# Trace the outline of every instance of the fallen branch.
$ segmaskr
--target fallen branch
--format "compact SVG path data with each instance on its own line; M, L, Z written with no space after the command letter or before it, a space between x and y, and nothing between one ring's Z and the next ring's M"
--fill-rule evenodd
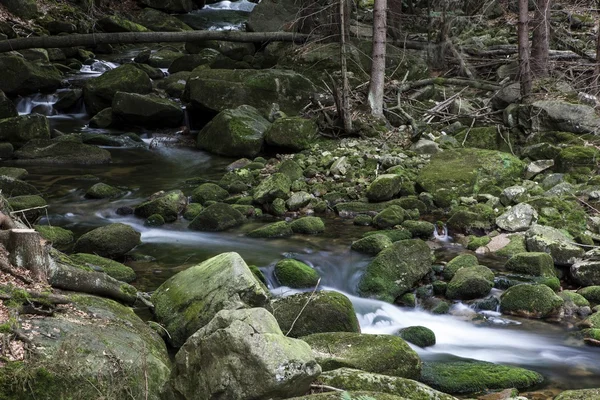
M339 392L344 392L344 390L342 389L336 388L332 386L327 385L315 384L311 384L311 389L315 390Z
M299 318L302 314L304 310L310 302L312 299L320 283L321 279L322 278L319 278L311 294L302 308L292 323L289 329L285 335L286 336L290 335L289 334L293 329L295 324Z
M501 86L496 84L485 81L454 78L449 78L437 77L435 78L431 78L410 82L405 83L398 86L399 93L425 86L432 85L439 85L443 86L447 85L451 85L469 87L489 91L495 91L501 89Z

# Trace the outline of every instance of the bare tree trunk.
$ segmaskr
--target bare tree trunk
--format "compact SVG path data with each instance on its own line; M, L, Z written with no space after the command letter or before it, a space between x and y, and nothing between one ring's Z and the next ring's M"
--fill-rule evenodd
M531 71L533 76L544 77L548 75L549 42L550 20L550 12L551 0L537 0L533 21L533 31L531 55Z
M50 260L48 251L42 243L42 239L38 232L32 229L10 229L8 236L8 240L6 248L9 253L9 259L12 265L16 267L23 268L31 271L32 278L40 282L46 282L49 274L49 264Z
M340 95L340 99L341 103L339 109L340 118L342 119L344 128L346 134L350 134L352 131L352 122L350 110L350 91L347 70L347 61L346 46L348 33L347 29L346 20L347 12L346 14L347 0L339 0L340 33L340 53L341 63L342 89Z
M372 64L369 89L368 97L368 101L372 115L378 117L383 117L383 100L385 76L386 44L386 35L387 31L386 22L387 0L375 0L373 14L374 18L373 27Z
M519 10L518 33L519 60L520 88L522 99L526 99L531 94L532 84L530 61L530 48L528 30L529 26L528 4L528 0L519 0Z
M600 96L600 18L599 23L597 34L596 53L596 63L594 72L593 89L596 96ZM600 13L600 0L598 0L597 5L598 13Z
M259 42L282 41L302 43L308 39L309 35L291 32L250 32L228 31L186 31L184 32L137 32L115 33L75 34L60 36L54 36L32 37L0 41L0 53L9 51L33 48L58 48L82 46L94 46L100 44L124 44L170 42L182 42L212 40L219 40L239 42Z

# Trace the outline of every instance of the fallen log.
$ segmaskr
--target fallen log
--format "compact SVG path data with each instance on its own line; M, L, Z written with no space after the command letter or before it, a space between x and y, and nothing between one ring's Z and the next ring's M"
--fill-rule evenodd
M210 40L216 40L240 42L251 42L256 43L277 41L302 43L316 36L289 32L251 32L229 31L187 31L183 32L136 32L114 33L75 34L60 36L48 36L21 38L0 41L0 53L31 48L58 48L82 46L90 47L102 44L125 44L171 42L188 42Z

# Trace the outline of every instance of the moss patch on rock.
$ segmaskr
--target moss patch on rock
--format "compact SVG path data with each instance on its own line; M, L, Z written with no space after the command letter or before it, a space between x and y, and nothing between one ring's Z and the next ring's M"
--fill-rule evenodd
M319 279L319 274L312 268L301 261L290 259L279 260L275 266L275 274L280 284L294 288L302 288L315 287Z

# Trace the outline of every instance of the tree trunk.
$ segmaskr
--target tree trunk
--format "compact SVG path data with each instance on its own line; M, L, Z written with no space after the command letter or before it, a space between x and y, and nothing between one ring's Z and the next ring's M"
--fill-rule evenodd
M550 22L550 0L537 0L533 21L533 31L531 55L531 71L533 76L544 77L548 75L549 42Z
M281 41L303 43L308 39L309 35L290 32L250 32L228 31L188 31L184 32L138 32L116 33L76 34L56 36L32 37L0 41L0 53L9 51L33 48L59 48L81 46L91 47L100 44L124 44L170 42L185 42L211 40L218 40L240 42L260 42Z
M594 94L599 97L600 93L600 18L599 23L597 34L596 45L596 63L594 72L593 87ZM600 0L598 0L597 5L598 13L600 13Z
M48 277L50 260L48 252L44 245L42 245L42 239L38 232L32 229L10 229L8 236L8 240L6 248L9 253L9 260L13 266L26 269L30 271L33 279L40 282L46 282Z
M374 20L373 25L372 63L368 97L368 101L372 115L378 117L383 117L383 100L385 76L386 44L386 35L387 31L386 22L387 0L375 0L373 15Z
M347 14L346 10L347 0L339 0L340 34L340 53L341 63L342 89L340 95L340 103L338 112L343 122L344 129L346 134L350 134L352 131L352 122L350 110L350 91L347 70L347 61L346 46L348 34L346 20Z
M519 65L520 83L520 90L522 99L526 99L531 94L532 84L530 61L530 49L528 31L529 29L528 0L519 0L519 11L518 34Z

